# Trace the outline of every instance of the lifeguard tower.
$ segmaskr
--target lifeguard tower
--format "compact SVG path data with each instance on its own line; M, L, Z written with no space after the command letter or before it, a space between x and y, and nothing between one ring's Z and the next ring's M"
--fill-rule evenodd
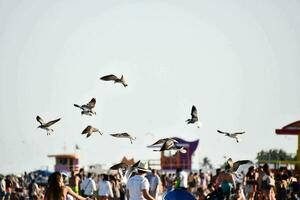
M47 156L51 158L53 157L55 158L55 162L54 169L56 171L64 172L79 171L79 155L75 154L57 154L55 155L49 155Z
M287 125L280 129L277 129L275 130L276 134L281 135L297 135L298 137L298 144L296 160L294 161L280 161L280 164L295 164L296 169L299 170L300 170L300 121L296 121L296 122L291 123Z

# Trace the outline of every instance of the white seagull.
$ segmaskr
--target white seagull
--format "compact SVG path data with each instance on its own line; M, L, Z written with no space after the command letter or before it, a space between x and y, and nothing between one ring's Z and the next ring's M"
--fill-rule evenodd
M113 134L110 134L111 136L119 138L128 138L130 141L132 145L133 142L132 141L136 139L136 137L129 135L131 134L125 133L117 133Z
M100 133L101 136L103 134L99 129L95 128L90 125L88 125L82 132L81 134L87 134L86 138L87 136L87 138L91 136L91 134L96 133L96 132Z
M124 87L127 87L128 85L126 81L125 80L123 75L121 75L121 78L119 78L116 76L112 74L108 75L107 75L100 78L101 80L108 81L114 81L114 83L119 83L123 84Z
M179 147L175 144L178 143L176 140L172 139L163 139L161 140L165 140L165 141L162 146L159 150L152 150L155 151L161 151L174 150L178 151L182 153L187 153L187 150L183 147Z
M225 132L218 130L216 131L219 133L224 134L224 135L229 137L232 138L236 139L236 142L239 143L239 137L240 135L245 133L246 132L241 132L231 133Z
M93 110L96 104L96 99L94 98L92 98L89 103L82 105L81 106L77 104L74 104L74 106L80 108L82 110L81 113L83 115L87 115L92 116L93 114L96 115L96 112L94 111Z
M49 132L53 132L54 130L50 128L50 127L61 119L61 118L56 119L48 122L46 124L44 121L39 115L38 117L37 115L36 120L41 124L37 127L43 129L47 131L47 135L48 135L52 134Z
M199 121L198 117L198 113L196 108L193 104L191 111L191 119L188 119L186 120L187 124L192 124L196 123L198 128L201 128L199 127L203 124Z

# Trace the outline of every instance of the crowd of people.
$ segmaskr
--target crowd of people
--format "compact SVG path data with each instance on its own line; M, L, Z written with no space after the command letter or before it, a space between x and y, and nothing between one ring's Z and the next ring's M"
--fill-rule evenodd
M0 200L9 200L22 199L45 200L60 199L64 200L81 199L116 200L154 200L163 199L163 196L174 189L184 190L193 195L195 199L200 200L209 199L214 200L225 199L248 200L298 200L300 195L300 179L294 176L292 171L284 169L285 168L272 172L267 164L258 167L250 166L248 170L239 177L228 168L217 169L215 174L205 173L200 170L196 172L187 172L181 169L177 169L175 173L165 173L154 169L150 171L145 163L138 166L137 170L126 183L122 182L122 178L119 173L100 174L86 173L82 168L78 173L72 172L70 175L65 173L55 172L49 176L47 183L44 184L36 181L38 177L24 173L24 175L18 177L10 175L0 177Z

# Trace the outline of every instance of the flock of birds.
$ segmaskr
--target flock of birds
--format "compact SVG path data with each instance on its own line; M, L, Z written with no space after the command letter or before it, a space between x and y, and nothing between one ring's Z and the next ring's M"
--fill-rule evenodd
M121 163L123 162L114 165L110 167L110 170L117 170L119 175L120 175L120 179L121 183L126 184L128 180L131 176L133 173L137 171L137 168L140 162L140 160L138 161L132 165L128 165L125 163ZM253 165L253 162L249 160L242 160L236 161L234 162L230 157L225 163L223 167L225 167L227 171L227 172L232 173L237 177L236 181L241 182L242 180L242 174L239 172L238 171L240 167L240 166L247 165Z
M81 115L85 115L90 116L96 115L96 113L94 109L96 105L96 100L97 99L93 98L86 104L81 105L75 104L73 105L81 110ZM56 123L62 119L60 118L48 122L44 122L44 121L39 115L38 117L37 115L36 120L41 124L37 127L47 131L47 135L51 135L52 131L53 133L54 131L51 127ZM101 77L100 79L104 81L112 81L115 83L119 83L123 85L125 87L129 86L128 85L125 80L123 75L119 78L116 76L112 74ZM81 134L86 134L86 137L90 137L93 133L98 133L101 135L103 134L99 129L90 125L88 125L82 132ZM122 133L114 133L110 134L111 136L119 138L128 138L132 144L136 138L128 133L124 132Z
M172 138L163 138L150 145L150 147L161 147L152 151L165 151L174 150L181 153L186 153L187 151L183 146L178 145L178 141ZM81 115L85 115L90 116L96 115L96 111L94 110L96 105L96 99L92 98L88 103L82 105L74 104L75 107L81 109ZM38 115L35 119L41 124L37 127L46 130L47 135L51 135L51 133L55 131L51 128L53 125L61 120L61 118L46 122ZM198 113L197 109L193 104L191 111L191 118L186 120L187 124L193 124L197 125L197 128L200 128L202 124L198 117ZM105 81L111 81L121 84L125 87L129 86L125 80L123 75L119 78L112 74L104 76L99 79ZM124 175L124 179L127 179L128 174L132 173L134 166L138 166L138 163L132 166L128 167L124 163L120 163L112 167L112 169L116 169L115 168L124 170L125 174ZM81 134L86 135L87 139L90 136L95 133L103 134L98 128L88 125L82 132ZM131 144L137 138L126 132L121 133L115 133L109 134L113 137L120 138L126 138L130 140ZM231 133L217 130L217 132L224 135L234 139L239 143L239 135L246 133L244 132ZM232 167L236 168L236 166L242 163L246 163L243 161L239 161L234 164L230 159L226 162Z

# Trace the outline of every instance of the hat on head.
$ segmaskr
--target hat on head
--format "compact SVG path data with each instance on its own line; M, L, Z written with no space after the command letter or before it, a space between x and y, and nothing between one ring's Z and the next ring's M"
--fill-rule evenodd
M137 170L147 172L151 172L151 170L149 170L148 165L148 163L146 162L141 162L141 161L138 163Z

